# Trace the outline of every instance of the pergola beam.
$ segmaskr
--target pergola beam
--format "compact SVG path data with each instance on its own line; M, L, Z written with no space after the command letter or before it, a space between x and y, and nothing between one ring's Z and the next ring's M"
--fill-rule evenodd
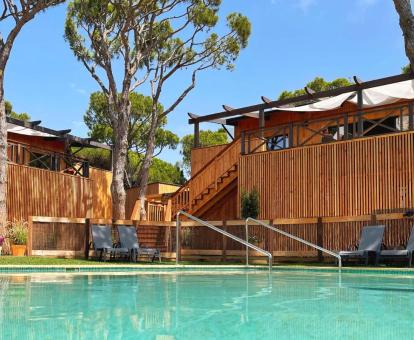
M268 104L272 102L272 100L264 96L261 96L261 100L265 103Z
M40 120L36 120L38 121L33 121L29 122L29 123L32 127L40 125L42 121Z
M223 109L228 112L230 112L234 110L235 109L227 105L222 105Z
M399 82L414 79L414 74L410 73L411 74L401 74L365 82L344 87L315 93L311 96L308 94L286 99L273 101L267 103L263 103L245 107L217 113L204 116L200 116L196 118L189 119L189 124L193 124L197 122L206 122L217 119L231 117L262 110L266 110L285 105L292 104L311 99L316 99L335 96L349 92L355 92L357 91Z
M81 145L111 150L111 147L105 144L94 141L89 138L83 138L75 136L68 134L72 131L70 129L64 130L55 130L41 126L40 125L41 122L39 121L28 122L17 119L10 117L6 117L6 122L18 126L23 127L44 133L48 134L56 137L47 137L50 138L54 138L61 139L67 141L71 145L77 145L75 144Z

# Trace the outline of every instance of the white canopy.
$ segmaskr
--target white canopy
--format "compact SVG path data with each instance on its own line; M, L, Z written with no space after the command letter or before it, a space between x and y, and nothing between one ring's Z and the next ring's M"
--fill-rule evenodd
M31 136L46 137L57 137L54 135L50 134L36 130L21 126L10 123L7 123L7 132L15 133L18 134Z
M396 102L403 99L414 99L414 79L396 83L363 90L363 107L367 108L389 104ZM278 107L277 109L285 111L302 112L310 112L327 111L338 108L346 101L357 104L357 99L356 92L350 92L319 101L315 103L296 107Z

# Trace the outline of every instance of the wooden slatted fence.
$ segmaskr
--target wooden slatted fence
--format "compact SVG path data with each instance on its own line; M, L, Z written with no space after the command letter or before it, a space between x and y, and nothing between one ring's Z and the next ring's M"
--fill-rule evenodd
M40 217L31 217L29 221L29 253L36 255L73 256L83 256L85 252L85 246L90 238L88 226L94 223L112 225L114 242L118 240L115 226L119 224L136 225L140 246L160 249L164 258L175 259L176 236L176 226L174 222L139 221L117 221L107 220ZM277 219L263 222L269 223L280 229L330 250L336 251L349 249L358 242L362 227L367 225L378 224L386 225L384 240L384 246L401 246L407 242L414 220L410 218L404 218L403 213L368 215L339 218L334 217L295 219ZM191 221L183 221L181 227L181 254L183 259L192 259L201 258L225 260L230 259L243 261L245 254L244 246L208 228ZM254 223L249 223L249 230L250 241L255 239L259 247L272 252L275 258L314 258L321 255L312 248L296 241L266 229ZM210 223L243 239L245 238L245 226L242 220L232 221L214 221ZM251 252L252 256L261 257L257 252ZM332 258L325 256L327 260Z
M239 191L257 189L260 196L260 219L282 218L297 218L327 216L341 217L366 215L377 210L387 210L397 208L405 209L414 205L414 132L403 132L405 133L392 134L306 147L273 152L266 152L241 157L239 163Z
M8 168L8 197L7 202L8 216L8 220L23 219L27 220L29 216L64 216L72 218L83 217L91 217L111 218L112 214L112 208L110 188L111 178L111 173L107 171L90 168L90 178L86 178L47 170L9 163Z

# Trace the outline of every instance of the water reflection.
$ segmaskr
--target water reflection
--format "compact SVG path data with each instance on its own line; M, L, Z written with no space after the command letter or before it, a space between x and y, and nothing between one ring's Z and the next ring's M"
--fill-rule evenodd
M133 275L57 275L0 276L0 333L2 338L42 339L49 338L82 339L87 338L120 339L130 338L167 339L231 338L238 339L265 338L321 338L348 337L363 338L410 337L414 329L414 279L342 274L292 273L276 272L269 275L265 273L248 273L236 274L224 273L208 275L201 273L180 273Z

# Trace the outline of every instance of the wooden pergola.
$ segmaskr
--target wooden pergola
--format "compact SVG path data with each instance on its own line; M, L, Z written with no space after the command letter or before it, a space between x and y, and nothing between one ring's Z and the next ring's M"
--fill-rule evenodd
M36 131L42 133L49 135L48 138L52 138L58 140L64 141L67 146L100 148L103 149L111 150L111 147L105 144L97 142L90 138L83 138L75 136L70 134L71 129L61 130L56 130L41 126L41 120L28 122L17 119L10 117L6 117L6 122L13 125L23 128Z
M327 98L350 92L356 92L358 105L358 109L362 116L363 96L363 90L414 79L414 73L408 74L401 74L364 82L355 76L353 77L355 84L348 86L320 92L315 92L308 88L305 89L306 94L292 98L273 101L263 96L261 97L262 103L257 104L240 108L232 108L223 104L224 111L212 114L200 116L190 113L189 124L194 124L194 147L199 147L200 123L207 122L220 124L224 127L227 125L235 125L235 122L247 116L251 117L253 113L258 112L257 118L259 119L259 128L264 128L265 124L265 116L276 113L281 111L280 106L293 105L306 101L316 101L323 98ZM361 132L363 128L362 123L360 123L357 130Z

